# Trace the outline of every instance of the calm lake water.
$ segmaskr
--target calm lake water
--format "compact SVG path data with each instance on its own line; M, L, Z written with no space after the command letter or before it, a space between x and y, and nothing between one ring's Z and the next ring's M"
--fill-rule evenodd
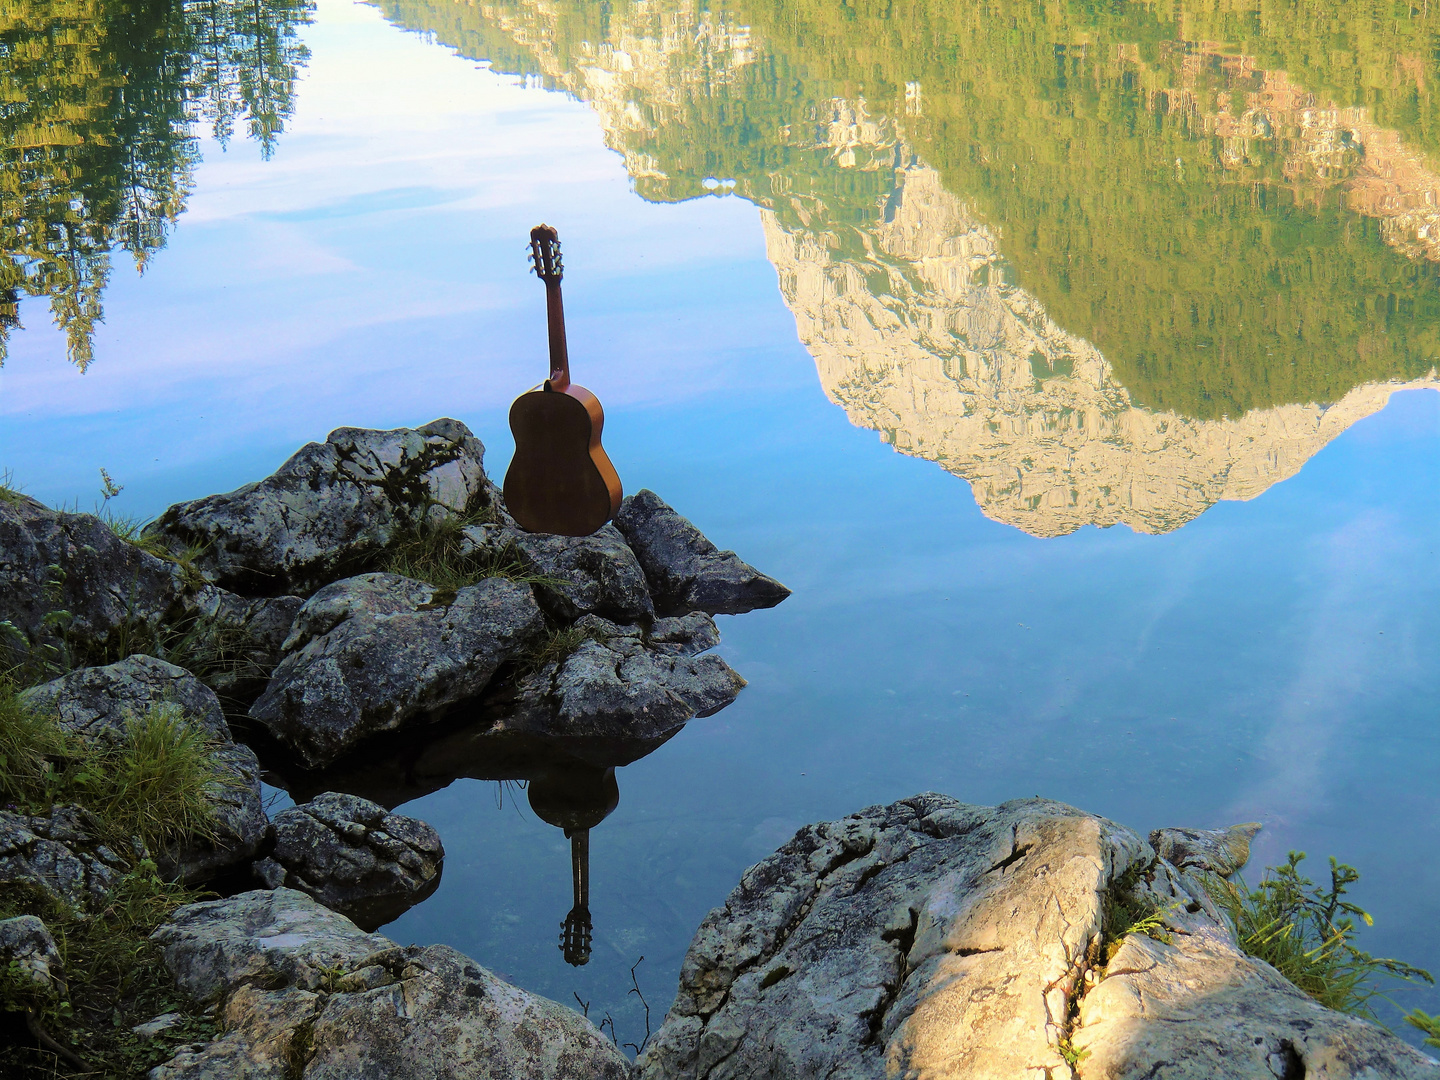
M1376 916L1365 947L1440 971L1440 746L1436 690L1440 675L1440 379L1440 14L1381 2L1115 3L649 3L264 0L257 4L23 0L1 13L0 183L0 321L10 328L0 383L0 466L36 498L90 509L104 467L125 489L112 508L138 517L260 477L334 426L412 426L445 414L465 420L487 444L492 476L509 460L508 401L544 374L543 289L525 273L525 230L544 219L561 229L574 374L606 403L606 445L629 491L652 487L711 536L795 590L780 608L721 620L723 656L751 682L736 703L618 772L619 808L590 835L595 958L576 970L556 948L569 897L569 845L514 785L464 778L403 806L439 828L448 852L440 891L384 931L405 942L448 942L525 987L612 1016L621 1042L644 1036L631 966L659 1025L693 929L741 875L801 825L932 788L978 804L1041 793L1142 829L1262 820L1253 867L1304 849L1318 874L1331 853L1363 871L1353 896ZM1401 991L1401 1005L1440 1009L1436 992Z

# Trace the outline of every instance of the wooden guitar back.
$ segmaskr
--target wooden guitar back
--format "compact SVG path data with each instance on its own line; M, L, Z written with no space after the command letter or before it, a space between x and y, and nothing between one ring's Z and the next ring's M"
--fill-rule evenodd
M599 529L618 511L622 495L620 480L602 446L603 411L597 398L584 388L571 383L564 390L548 389L548 384L517 397L508 416L516 448L502 488L507 509L526 531L575 536L589 535Z

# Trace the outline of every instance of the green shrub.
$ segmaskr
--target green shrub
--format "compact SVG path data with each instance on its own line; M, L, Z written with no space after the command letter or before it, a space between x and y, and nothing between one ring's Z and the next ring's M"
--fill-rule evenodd
M1434 984L1430 973L1397 960L1375 957L1356 947L1356 919L1373 926L1371 915L1344 898L1348 887L1360 879L1357 870L1330 858L1330 888L1320 887L1298 871L1306 853L1291 851L1285 866L1267 868L1256 890L1250 890L1242 879L1228 881L1212 875L1206 878L1207 890L1234 925L1237 941L1243 951L1268 963L1323 1006L1374 1020L1369 1001L1384 994L1376 979L1387 978Z
M1418 1009L1416 1009L1406 1016L1407 1023L1419 1029L1426 1034L1425 1045L1440 1048L1440 1015L1430 1015Z

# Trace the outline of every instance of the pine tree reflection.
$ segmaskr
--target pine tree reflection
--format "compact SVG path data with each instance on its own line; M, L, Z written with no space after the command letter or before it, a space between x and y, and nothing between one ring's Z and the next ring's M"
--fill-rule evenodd
M118 247L129 253L141 273L186 205L198 156L195 125L208 123L222 144L230 136L236 116L248 117L248 131L267 157L294 107L294 80L309 54L297 37L297 27L310 21L312 0L76 0L19 0L0 9L0 202L0 364L4 361L9 331L19 325L19 295L48 296L55 323L66 333L69 358L84 371L93 358L93 329L103 318L102 295L111 273L110 253Z

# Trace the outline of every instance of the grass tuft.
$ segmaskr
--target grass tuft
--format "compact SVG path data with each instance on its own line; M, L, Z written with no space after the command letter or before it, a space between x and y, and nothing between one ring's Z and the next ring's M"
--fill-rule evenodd
M1430 1015L1418 1009L1416 1009L1406 1016L1407 1023L1419 1029L1427 1036L1424 1041L1426 1046L1440 1048L1440 1015Z
M552 663L559 664L571 655L587 640L603 642L609 637L597 628L572 625L551 630L521 654L521 667L524 674L538 671Z
M206 579L196 562L205 553L205 545L189 545L177 552L166 545L160 536L144 532L149 522L128 516L116 515L104 509L98 516L118 538L136 548L177 567L185 585L195 589L207 583Z
M1208 892L1233 923L1238 944L1244 952L1266 962L1325 1007L1374 1020L1369 1001L1384 994L1378 980L1385 978L1434 984L1430 973L1397 960L1372 956L1356 947L1357 919L1369 927L1374 921L1363 909L1344 899L1348 887L1360 879L1357 870L1330 858L1330 887L1320 887L1298 871L1306 853L1291 851L1285 866L1267 868L1256 890L1250 890L1242 878L1230 881L1208 874L1204 879Z
M463 535L465 529L476 525L497 523L494 510L488 507L469 515L452 514L433 521L428 519L420 526L402 533L393 539L377 569L425 582L443 591L453 591L473 585L486 578L501 577L523 584L560 585L566 582L533 573L521 552L511 543L498 551L474 550Z

